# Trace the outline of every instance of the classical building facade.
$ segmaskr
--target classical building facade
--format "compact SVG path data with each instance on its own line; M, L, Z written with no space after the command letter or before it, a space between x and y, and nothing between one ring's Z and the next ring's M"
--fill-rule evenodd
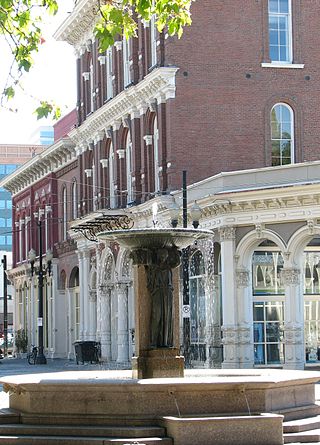
M28 250L37 243L36 217L43 217L43 246L54 250L53 273L47 278L45 304L45 347L51 356L74 357L74 340L96 340L100 342L102 359L126 365L134 353L134 276L129 254L115 243L108 245L97 240L93 231L104 220L128 217L139 227L151 227L155 222L155 207L157 223L169 227L172 219L182 219L173 213L182 205L181 184L182 171L186 169L188 180L188 211L197 203L202 209L200 226L214 230L213 241L189 247L185 256L181 282L181 346L192 366L237 367L270 366L297 368L320 361L319 305L318 198L317 191L320 148L316 142L319 138L317 98L319 63L316 53L317 6L312 2L293 0L246 2L229 0L212 5L212 0L198 0L192 7L193 23L180 40L156 29L154 17L148 23L139 21L138 37L130 40L120 39L104 53L100 53L92 29L97 19L97 0L80 0L56 34L56 38L71 43L76 55L78 96L75 125L59 125L59 136L51 147L1 183L14 194L15 250L14 266L11 274L18 296L17 324L26 327L36 337L37 303L36 279L29 276Z

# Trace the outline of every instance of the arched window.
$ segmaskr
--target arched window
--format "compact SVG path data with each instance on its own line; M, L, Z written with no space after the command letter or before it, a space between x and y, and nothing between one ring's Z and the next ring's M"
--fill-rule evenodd
M67 190L65 186L64 186L62 194L62 240L66 240L67 238Z
M97 195L97 180L96 169L94 161L93 160L92 169L92 204L93 202L92 208L94 211L97 210L97 200L98 196Z
M89 90L90 98L90 112L92 113L94 110L94 95L95 91L94 80L94 69L93 62L91 59L90 66L90 92Z
M115 169L114 162L114 153L113 146L111 143L110 147L109 156L109 163L108 161L109 167L109 188L110 204L110 208L115 208L115 196L114 177L114 167Z
M255 365L278 365L284 362L283 330L284 314L284 305L285 297L283 284L281 278L281 274L284 264L283 256L274 243L269 241L260 243L259 247L254 252L252 258L252 281L253 303L254 356Z
M269 0L268 4L269 26L269 56L272 62L287 64L292 63L292 23L291 0Z
M128 132L126 142L126 166L127 186L127 202L128 204L132 202L134 198L133 197L132 175L132 143L130 138L130 134Z
M287 104L279 103L274 106L271 111L271 123L272 163L273 166L286 165L294 162L294 117L293 110Z
M158 144L159 136L157 118L154 119L153 134L153 138L154 158L154 180L155 178L154 187L154 191L156 192L160 191L160 187L159 168L159 142Z
M155 14L151 16L150 25L150 35L151 55L151 67L153 67L157 65L157 33L156 20L156 16Z
M123 62L124 82L124 88L126 88L131 82L130 69L130 40L128 40L124 35L123 40Z
M72 184L72 219L76 219L77 217L78 195L77 197L77 183L75 180Z
M107 93L106 97L108 101L109 100L113 97L113 78L112 80L113 74L113 58L112 47L109 47L106 52L106 83Z

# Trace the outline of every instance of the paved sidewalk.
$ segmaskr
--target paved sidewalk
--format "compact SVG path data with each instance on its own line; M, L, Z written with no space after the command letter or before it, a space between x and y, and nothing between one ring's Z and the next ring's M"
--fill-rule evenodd
M29 365L26 358L22 359L14 358L5 358L0 361L0 376L13 375L28 373L43 373L63 371L70 370L76 370L92 368L93 369L99 369L100 364L95 364L85 363L84 365L80 364L78 365L74 360L58 359L47 359L47 364L41 365Z

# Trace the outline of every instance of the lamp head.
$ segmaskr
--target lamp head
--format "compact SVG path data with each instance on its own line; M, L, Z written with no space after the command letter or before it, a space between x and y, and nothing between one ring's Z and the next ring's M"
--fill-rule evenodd
M201 217L202 212L200 206L195 202L191 208L190 209L190 215L192 220L192 224L194 228L197 228L199 225L199 221Z

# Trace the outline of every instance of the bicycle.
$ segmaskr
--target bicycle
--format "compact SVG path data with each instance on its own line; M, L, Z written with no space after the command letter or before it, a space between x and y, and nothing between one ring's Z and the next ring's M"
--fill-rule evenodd
M37 347L32 345L32 347L31 351L27 354L27 358L28 364L33 365L37 364L36 363L36 359L38 354L38 349Z

